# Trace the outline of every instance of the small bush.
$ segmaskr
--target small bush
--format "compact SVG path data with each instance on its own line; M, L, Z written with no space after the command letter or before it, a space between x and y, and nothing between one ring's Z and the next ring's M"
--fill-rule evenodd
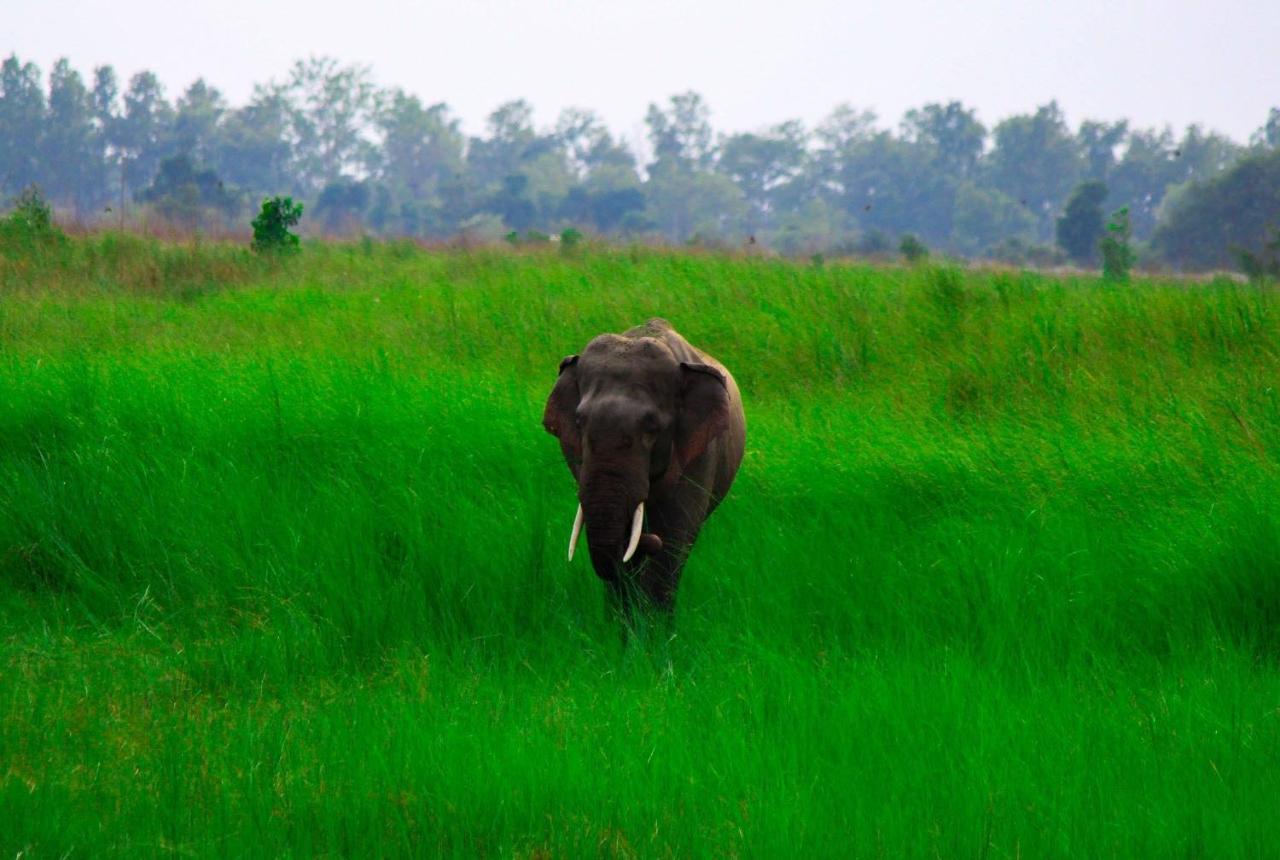
M275 197L264 199L260 213L252 222L254 236L251 247L258 253L278 254L296 251L299 245L299 237L288 229L298 224L304 208L301 203L295 204L290 197Z
M65 241L65 235L53 221L51 208L36 186L31 186L15 198L12 209L8 215L0 219L0 242L11 246L45 245Z
M572 254L578 249L584 238L583 234L575 228L569 227L560 233L560 249L562 254Z
M1262 284L1275 280L1280 280L1280 227L1272 227L1270 239L1264 243L1262 252L1256 254L1246 248L1236 247L1233 251L1240 269L1249 279L1251 283Z
M925 244L917 237L913 234L907 234L903 236L899 245L899 251L909 263L916 263L928 258L929 254L929 250Z
M1136 257L1130 243L1131 233L1128 207L1123 207L1112 214L1112 218L1107 225L1108 234L1101 240L1100 245L1103 261L1103 276L1105 280L1117 282L1128 282Z

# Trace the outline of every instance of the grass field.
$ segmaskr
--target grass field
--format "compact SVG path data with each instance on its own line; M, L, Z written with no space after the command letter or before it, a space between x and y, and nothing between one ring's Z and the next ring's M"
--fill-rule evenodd
M1259 857L1280 846L1280 294L1227 282L1109 284L1012 272L871 268L621 250L584 253L426 252L402 245L311 246L281 266L224 246L180 247L105 235L42 253L0 253L0 856L696 856ZM586 559L564 563L575 487L539 417L559 360L599 332L617 330L660 314L734 371L746 398L749 450L733 492L708 525L684 574L674 640L623 645Z

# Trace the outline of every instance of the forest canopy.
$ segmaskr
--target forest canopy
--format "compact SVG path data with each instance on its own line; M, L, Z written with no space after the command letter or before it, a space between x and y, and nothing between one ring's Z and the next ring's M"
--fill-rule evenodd
M957 102L923 104L887 128L873 112L841 104L812 129L795 119L753 131L725 132L713 128L711 106L696 92L679 93L648 106L645 141L623 141L589 109L565 109L550 127L538 128L527 100L508 101L489 114L483 135L469 137L448 105L375 84L370 69L322 57L296 61L282 80L259 84L246 104L233 107L212 83L200 78L172 97L155 74L142 71L125 82L107 65L84 77L63 58L47 71L11 55L0 67L0 198L7 200L36 185L64 217L90 225L151 216L187 227L243 226L264 196L282 194L305 202L310 230L430 238L542 234L572 227L594 233L655 241L737 246L750 242L785 253L870 253L892 249L908 234L933 249L960 256L1093 264L1106 214L1127 207L1134 238L1148 261L1193 269L1237 264L1241 248L1261 249L1280 221L1280 112L1275 108L1247 144L1192 125L1183 130L1132 128L1128 122L1085 120L1072 128L1056 101L986 127L973 108Z

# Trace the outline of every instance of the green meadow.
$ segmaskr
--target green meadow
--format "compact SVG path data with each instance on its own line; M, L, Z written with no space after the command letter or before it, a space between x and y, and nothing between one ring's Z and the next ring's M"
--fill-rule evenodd
M272 263L225 244L179 245L106 234L43 248L0 248L0 856L1029 857L1259 857L1280 846L1280 292L1236 283L1138 279L1130 284L1011 271L824 265L623 248L582 251L425 250L402 244L305 245L296 257ZM657 314L728 365L744 391L749 448L733 491L706 527L683 575L674 637L619 635L588 562L563 558L576 504L573 481L539 418L559 360L602 331L620 331Z

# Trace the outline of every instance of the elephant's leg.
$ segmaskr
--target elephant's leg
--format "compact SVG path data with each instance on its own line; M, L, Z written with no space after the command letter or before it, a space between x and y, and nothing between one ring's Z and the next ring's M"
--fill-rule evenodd
M664 537L664 546L662 552L655 556L651 557L643 573L640 584L643 590L646 602L653 608L668 615L674 612L675 598L681 573L688 551L687 543L677 543L677 537L668 538Z
M675 598L682 570L690 550L699 533L709 507L709 496L694 486L672 498L671 503L656 507L650 518L650 528L662 538L663 544L661 552L651 557L645 569L642 584L648 602L655 608L668 615L674 614Z

